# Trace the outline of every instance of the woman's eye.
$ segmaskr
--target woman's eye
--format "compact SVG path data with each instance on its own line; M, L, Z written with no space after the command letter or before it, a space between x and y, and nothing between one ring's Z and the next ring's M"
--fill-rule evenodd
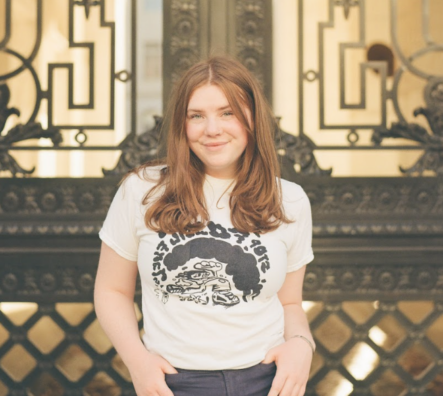
M200 119L203 117L199 114L193 114L189 116L191 117L189 118L194 119Z
M233 116L233 112L231 111L226 111L228 112L224 112L223 115L224 116L226 117Z

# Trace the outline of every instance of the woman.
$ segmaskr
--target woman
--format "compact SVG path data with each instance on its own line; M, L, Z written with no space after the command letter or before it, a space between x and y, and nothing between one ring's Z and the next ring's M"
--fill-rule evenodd
M274 123L272 115L256 81L241 63L224 57L215 57L192 66L176 86L165 122L168 135L167 158L163 164L141 166L125 178L114 199L100 234L103 241L95 289L95 307L100 322L130 372L137 395L174 396L300 396L304 393L315 345L301 304L305 265L313 259L311 244L312 223L308 198L298 185L279 179L278 164L273 142ZM141 276L144 327L143 344L140 339L133 304L137 270Z

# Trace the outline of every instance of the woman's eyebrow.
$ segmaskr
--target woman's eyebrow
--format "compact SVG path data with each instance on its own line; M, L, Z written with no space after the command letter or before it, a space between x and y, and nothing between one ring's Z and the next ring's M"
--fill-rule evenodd
M229 109L231 109L231 106L230 105L226 105L226 106L221 107L215 110L220 111L221 111ZM188 107L187 112L202 112L205 110L197 109L189 108Z

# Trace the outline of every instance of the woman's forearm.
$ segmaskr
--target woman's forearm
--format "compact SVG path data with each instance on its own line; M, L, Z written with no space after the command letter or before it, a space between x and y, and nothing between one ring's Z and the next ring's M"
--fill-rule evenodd
M284 315L285 323L284 334L285 340L289 340L295 336L302 336L308 339L312 344L315 350L315 343L311 334L308 321L305 313L302 307L296 303L291 304L287 304L283 306L284 310Z
M98 319L103 329L107 335L125 364L131 370L131 366L137 366L143 359L146 355L147 351L140 338L137 320L135 312L133 300L121 292L112 290L111 291L96 289L95 294L95 308Z

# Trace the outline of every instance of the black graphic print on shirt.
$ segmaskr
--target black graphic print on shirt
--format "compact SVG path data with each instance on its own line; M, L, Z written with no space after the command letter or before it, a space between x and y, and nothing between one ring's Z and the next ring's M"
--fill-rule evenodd
M210 222L205 230L192 235L172 234L159 233L160 242L154 254L152 276L157 287L155 291L162 302L166 304L171 295L178 296L181 301L192 301L198 304L206 305L210 304L223 306L227 308L238 304L242 301L247 302L253 299L259 295L265 281L263 276L270 267L266 247L262 245L259 234L242 233L234 228L225 228L221 225Z

